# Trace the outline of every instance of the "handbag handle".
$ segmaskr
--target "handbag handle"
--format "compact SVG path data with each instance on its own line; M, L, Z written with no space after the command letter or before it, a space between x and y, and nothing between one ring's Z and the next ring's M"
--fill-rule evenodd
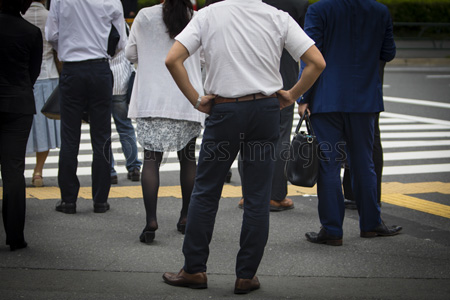
M305 111L301 117L301 118L296 128L295 134L298 134L299 131L303 122L303 120L306 120L306 125L308 134L314 136L315 136L315 134L310 122L309 116L307 112Z

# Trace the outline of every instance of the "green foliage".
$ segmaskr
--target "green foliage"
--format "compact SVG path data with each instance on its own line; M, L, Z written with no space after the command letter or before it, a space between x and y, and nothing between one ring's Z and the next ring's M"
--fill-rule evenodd
M151 6L161 3L161 1L159 0L138 0L138 10L140 10L142 8Z
M161 0L138 0L138 10L142 8L152 6L158 4L162 2ZM205 0L197 0L197 7L200 8L204 6L205 2Z
M377 0L381 3L385 4L389 9L394 22L422 22L445 23L450 23L450 0ZM309 0L311 4L320 0Z

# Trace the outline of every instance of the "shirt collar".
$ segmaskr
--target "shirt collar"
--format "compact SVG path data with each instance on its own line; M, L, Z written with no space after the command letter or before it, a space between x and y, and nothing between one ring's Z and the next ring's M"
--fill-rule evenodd
M40 7L45 8L45 7L42 3L38 2L32 2L30 6L31 7Z

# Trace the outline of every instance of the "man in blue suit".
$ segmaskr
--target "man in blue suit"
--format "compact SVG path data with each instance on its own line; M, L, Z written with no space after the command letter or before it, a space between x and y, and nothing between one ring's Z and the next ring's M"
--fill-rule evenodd
M317 186L319 203L318 207L320 220L322 227L319 233L313 232L306 233L307 240L311 242L338 246L342 245L343 232L342 227L345 209L340 176L341 166L346 157L350 166L353 192L357 201L360 223L360 237L390 236L397 234L402 228L398 226L386 226L380 216L380 208L377 202L377 183L372 156L375 121L379 112L383 111L382 85L378 70L379 60L390 61L395 57L396 49L393 37L392 21L387 7L375 1L365 0L322 0L309 7L305 21L305 31L315 42L327 62L327 67L313 88L299 100L299 114L303 114L308 107L311 113L311 122L321 147L321 159Z

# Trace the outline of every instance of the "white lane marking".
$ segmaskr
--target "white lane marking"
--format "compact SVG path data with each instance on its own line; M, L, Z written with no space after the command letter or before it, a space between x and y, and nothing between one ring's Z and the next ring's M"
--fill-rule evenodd
M424 100L415 99L403 98L394 97L384 96L384 101L411 104L418 105L430 107L437 107L450 109L450 104L441 102Z
M401 131L422 130L429 130L446 129L450 129L450 126L446 125L432 124L420 124L414 125L411 124L407 125L381 125L380 128L381 131Z
M390 133L392 132L385 133L381 132L381 138L384 139L388 139L397 138L401 139L410 138L434 138L439 137L446 138L450 137L450 131L442 131L440 132L398 132L400 133L394 132ZM426 141L423 142L426 143Z
M389 161L408 160L429 159L450 158L450 150L440 150L436 151L418 151L404 152L400 152L384 153L383 156L384 161Z
M429 79L450 79L450 75L426 75L426 78Z
M447 125L450 126L450 121L443 120L439 119L430 118L414 116L407 115L394 113L386 112L382 112L380 116L398 118L402 118L406 120L411 120L417 122L435 124Z
M383 168L383 176L394 175L401 175L416 174L439 173L445 173L450 172L450 164L428 164L430 165L424 164L426 165L420 165L398 166L388 166Z
M429 140L425 141L421 140L417 140L413 141L382 141L382 145L383 149L397 148L420 147L442 146L450 146L450 140Z

